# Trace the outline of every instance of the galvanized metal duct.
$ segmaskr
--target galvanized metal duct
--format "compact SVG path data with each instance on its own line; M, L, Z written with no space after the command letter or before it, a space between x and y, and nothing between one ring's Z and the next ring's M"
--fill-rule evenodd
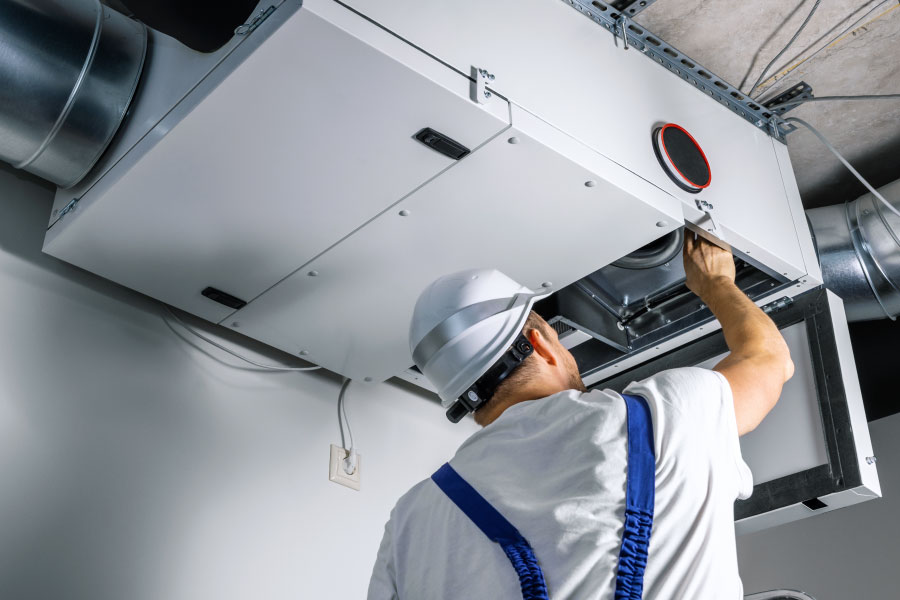
M103 5L97 0L1 0L0 5L0 159L64 187L70 187L84 177L108 145L125 115L139 80L147 47L146 27Z
M887 318L895 319L900 313L900 218L882 205L880 201L868 193L851 202L806 211L815 237L825 285L844 300L848 321L860 321ZM878 190L893 206L900 208L900 179Z

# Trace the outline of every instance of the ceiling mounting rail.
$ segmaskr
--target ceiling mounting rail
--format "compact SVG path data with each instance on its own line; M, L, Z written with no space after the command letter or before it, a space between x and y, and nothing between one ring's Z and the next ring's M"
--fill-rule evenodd
M613 8L619 12L625 14L630 17L634 17L654 3L657 0L612 0L614 1L607 3Z
M608 3L597 0L562 0L607 30L617 38L622 35L627 36L627 43L623 46L636 49L697 88L772 137L783 142L786 134L796 129L794 125L785 122L772 112L692 59L631 20L629 14L624 14L615 7L626 2L614 2Z

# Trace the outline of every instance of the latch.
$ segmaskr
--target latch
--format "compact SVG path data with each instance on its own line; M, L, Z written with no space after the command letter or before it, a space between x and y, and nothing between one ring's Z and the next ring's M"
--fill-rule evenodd
M61 219L68 213L73 211L80 200L80 198L73 198L61 209L56 213L57 220Z
M792 305L794 301L792 298L786 296L781 298L763 306L762 309L766 314L776 313Z
M478 104L485 104L490 101L492 94L486 87L488 82L492 82L495 78L494 74L490 73L485 69L472 66L471 72L474 82L471 88L471 99Z
M276 6L272 5L265 9L261 10L249 21L237 27L234 31L234 35L246 35L250 33L255 29L276 10Z
M718 224L713 214L714 206L705 200L695 199L695 203L698 209L702 211L713 228L706 227L702 225L702 220L700 224L709 232L714 234L718 238L724 241L723 233Z

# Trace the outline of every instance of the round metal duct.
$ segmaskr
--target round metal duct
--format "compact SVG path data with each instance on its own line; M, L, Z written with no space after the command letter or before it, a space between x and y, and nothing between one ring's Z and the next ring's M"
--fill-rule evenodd
M660 266L671 261L681 253L684 243L684 228L679 228L625 256L613 262L612 266L628 269L648 269Z
M887 318L895 319L900 313L900 218L869 193L851 202L806 210L813 231L826 287L844 300L848 321L860 321ZM878 190L893 206L900 208L900 179Z
M84 177L108 145L126 113L139 79L147 48L147 32L145 26L93 0L1 0L0 5L0 159L64 187L70 187Z

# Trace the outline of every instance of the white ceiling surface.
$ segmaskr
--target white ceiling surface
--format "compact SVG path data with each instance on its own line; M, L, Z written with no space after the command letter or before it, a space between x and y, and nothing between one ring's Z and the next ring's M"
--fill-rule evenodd
M895 0L823 0L812 19L793 45L775 64L764 82L762 100L803 80L812 85L814 96L900 93L900 64L896 52L896 42L900 37L900 4ZM636 17L637 21L735 86L740 84L746 93L764 67L792 37L814 4L814 0L738 2L734 0L659 0ZM800 117L819 129L876 187L896 179L900 144L900 101L892 100L811 103L792 110L788 115ZM788 146L805 206L825 205L857 197L866 191L812 134L803 128L788 135ZM855 27L810 59L810 55L872 9L876 9Z

